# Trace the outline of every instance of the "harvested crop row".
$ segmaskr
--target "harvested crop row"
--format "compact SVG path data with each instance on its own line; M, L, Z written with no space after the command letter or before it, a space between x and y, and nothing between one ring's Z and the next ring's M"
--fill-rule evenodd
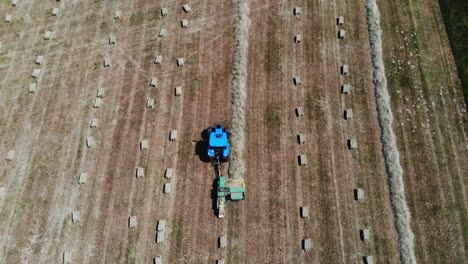
M380 15L376 0L367 0L366 4L369 33L373 70L373 78L375 87L378 116L380 126L382 131L381 138L389 185L391 202L396 221L396 227L399 239L399 247L401 263L416 263L414 251L414 236L410 226L411 218L409 209L406 203L403 175L403 169L400 163L399 152L397 148L396 139L392 126L393 120L393 115L391 110L390 97L388 91L382 52L382 43L380 21Z
M249 36L250 20L249 16L250 10L250 0L238 0L237 5L236 32L235 36L236 48L234 58L233 71L232 69L233 77L231 84L232 88L232 108L231 131L231 140L232 148L231 159L229 169L229 173L232 178L243 178L245 171L245 164L243 159L245 140L245 134L244 130L245 126L245 107L247 95L247 58L249 43Z

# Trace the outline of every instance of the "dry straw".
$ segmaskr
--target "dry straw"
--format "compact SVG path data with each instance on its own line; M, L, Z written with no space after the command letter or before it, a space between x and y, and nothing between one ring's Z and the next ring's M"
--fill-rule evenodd
M414 250L414 236L410 226L411 220L410 212L406 202L403 177L403 169L400 163L399 154L397 147L395 135L392 128L393 117L390 102L390 97L388 92L382 53L382 44L380 20L380 15L376 0L367 0L366 4L368 25L373 69L373 79L375 87L377 109L378 113L378 118L382 133L381 138L390 191L390 197L395 219L396 229L398 234L400 258L401 263L408 264L414 264L416 261Z
M247 93L247 58L249 43L249 31L250 25L249 12L250 0L237 0L237 12L235 37L236 43L233 68L233 76L231 84L232 88L232 108L231 131L231 142L232 148L231 159L229 167L229 173L232 178L243 178L245 171L245 165L243 156L244 152L245 138L245 108Z

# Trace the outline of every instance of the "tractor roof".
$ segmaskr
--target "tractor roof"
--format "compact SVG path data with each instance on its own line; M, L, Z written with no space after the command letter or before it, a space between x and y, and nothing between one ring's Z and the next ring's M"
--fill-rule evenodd
M209 143L210 147L224 147L228 146L228 138L227 133L224 132L222 128L216 128L214 132L211 133L209 139Z

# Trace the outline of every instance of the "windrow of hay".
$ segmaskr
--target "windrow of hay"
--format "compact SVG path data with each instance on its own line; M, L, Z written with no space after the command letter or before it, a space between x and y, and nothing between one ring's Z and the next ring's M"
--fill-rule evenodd
M414 264L416 261L414 250L414 236L410 225L411 221L411 217L409 209L406 203L403 175L403 169L400 163L399 154L396 142L396 138L392 128L393 116L391 109L390 98L388 91L382 52L382 44L380 20L380 15L376 0L367 0L366 2L369 37L373 69L373 80L375 87L376 101L378 114L378 118L381 129L381 139L383 146L383 151L387 172L391 203L395 218L395 223L398 236L398 245L401 263L408 264Z
M231 130L231 158L229 168L229 175L233 178L243 178L245 171L244 155L245 137L245 112L247 92L247 58L249 43L249 35L250 21L249 17L250 9L250 0L237 0L237 7L236 30L235 37L236 45L234 57L233 70L232 69L233 76L231 84L232 94L232 107Z

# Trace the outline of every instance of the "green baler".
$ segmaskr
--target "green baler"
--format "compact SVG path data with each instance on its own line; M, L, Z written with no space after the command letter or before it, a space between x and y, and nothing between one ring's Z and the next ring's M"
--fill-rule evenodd
M232 179L226 180L225 176L219 176L217 183L217 203L218 217L223 219L224 215L224 208L227 202L232 201L238 201L245 200L245 185L243 179Z

